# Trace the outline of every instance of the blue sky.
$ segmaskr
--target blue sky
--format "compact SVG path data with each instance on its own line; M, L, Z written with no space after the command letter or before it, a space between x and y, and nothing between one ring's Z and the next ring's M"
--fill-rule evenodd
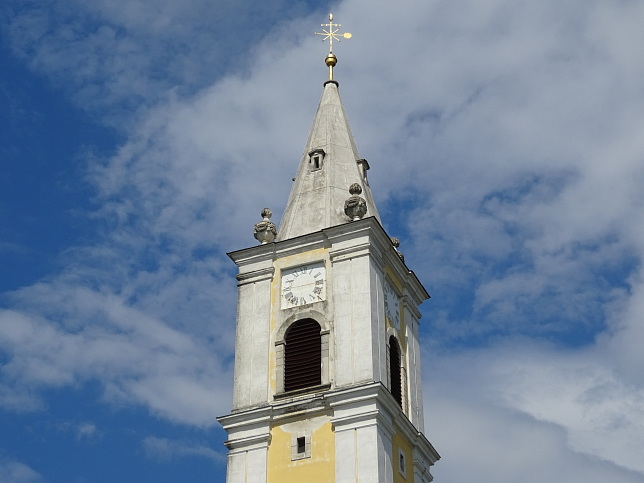
M485 1L411 0L402 4L373 0L323 2L163 0L7 1L0 8L0 399L0 481L224 481L225 469L224 434L214 418L230 411L236 293L234 265L224 253L256 244L251 231L265 205L280 219L326 76L325 47L313 34L331 11L353 38L338 45L336 75L360 153L369 160L371 186L387 231L402 240L400 250L433 297L421 307L426 433L443 457L433 471L437 481L554 482L644 482L644 380L643 376L644 254L644 66L642 59L644 5L634 1Z

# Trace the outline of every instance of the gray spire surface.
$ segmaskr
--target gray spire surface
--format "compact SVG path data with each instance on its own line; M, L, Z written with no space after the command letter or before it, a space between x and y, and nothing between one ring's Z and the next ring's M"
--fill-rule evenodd
M337 83L329 80L325 86L312 127L279 228L276 241L281 241L321 230L325 228L351 222L350 218L344 213L345 202L351 195L348 188L355 183L360 185L367 207L366 217L372 216L380 220L367 179L368 162L360 158L339 94Z

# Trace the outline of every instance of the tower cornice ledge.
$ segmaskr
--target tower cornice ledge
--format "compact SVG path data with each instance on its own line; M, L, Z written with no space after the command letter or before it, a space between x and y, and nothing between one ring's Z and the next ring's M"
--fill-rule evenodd
M236 275L239 284L250 283L272 278L274 274L275 269L271 266L263 268L257 270L244 272Z
M418 308L417 305L410 301L410 299L408 296L404 296L401 300L401 304L408 310L417 318L415 319L420 319L422 316L422 314Z
M224 443L231 452L238 451L245 451L268 446L270 439L270 432L271 408L268 406L245 411L235 412L229 415L218 417L217 420L229 434L229 440Z
M413 271L409 269L405 263L398 255L388 235L383 227L375 217L369 217L361 220L324 229L331 246L330 254L332 259L340 257L351 252L352 249L359 250L362 243L368 243L370 247L370 253L374 255L380 264L386 263L403 283L408 290L413 302L418 305L431 297ZM364 232L364 241L360 235Z
M387 262L397 277L403 282L416 305L431 297L414 272L410 270L405 263L398 255L388 235L376 217L368 217L363 219L325 228L319 231L284 240L242 249L227 254L239 268L238 280L242 283L248 278L255 276L261 277L263 273L267 274L276 259L321 248L328 248L332 259L338 260L345 256L355 256L362 250L365 254L371 254L380 266Z
M400 412L398 404L382 383L374 382L368 384L341 389L326 394L325 396L334 412L334 416L331 421L336 429L352 429L373 423L377 420L381 424L386 422L385 426L391 431L397 428L415 445L416 451L415 457L420 463L424 462L427 467L431 466L439 460L440 456L436 450L423 433L419 432L404 414Z
M240 271L245 270L247 266L268 261L272 262L278 258L284 257L324 247L328 247L328 240L323 231L319 231L277 242L255 246L227 253L230 259L240 267Z

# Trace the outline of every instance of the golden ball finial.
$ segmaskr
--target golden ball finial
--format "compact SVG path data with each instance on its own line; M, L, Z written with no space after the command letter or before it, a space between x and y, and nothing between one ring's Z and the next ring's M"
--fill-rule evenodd
M340 36L347 39L351 38L351 34L349 33L340 34L338 29L341 25L333 22L333 15L329 14L329 24L321 24L321 27L325 27L322 32L317 32L314 34L323 36L324 41L329 40L329 53L325 59L325 63L329 68L329 80L333 82L333 68L337 63L337 58L333 53L333 40L340 41Z

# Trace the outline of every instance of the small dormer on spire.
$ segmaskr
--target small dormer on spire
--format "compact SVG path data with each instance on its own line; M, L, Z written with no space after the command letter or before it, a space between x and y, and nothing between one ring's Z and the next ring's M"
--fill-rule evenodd
M322 40L324 41L329 40L329 53L325 59L325 63L329 68L329 77L328 81L334 81L333 74L333 69L337 63L337 58L333 53L333 41L334 39L340 42L340 37L347 39L351 38L352 34L347 32L342 34L338 33L341 26L342 25L333 23L333 16L330 12L329 17L329 24L321 24L323 32L317 32L314 34L324 36Z

